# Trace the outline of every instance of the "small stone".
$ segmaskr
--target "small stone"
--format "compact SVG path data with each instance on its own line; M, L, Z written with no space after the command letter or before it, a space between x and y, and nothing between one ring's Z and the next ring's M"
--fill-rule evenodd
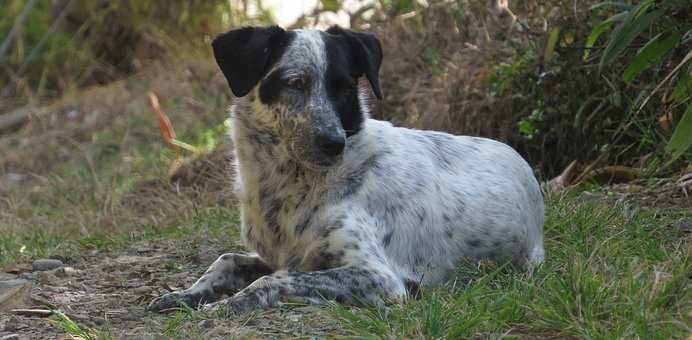
M32 281L36 280L36 274L32 272L26 272L19 274L19 278L27 280Z
M148 247L144 246L142 247L138 247L136 250L137 253L139 254L150 253L155 251L155 249L151 247Z
M20 321L17 317L11 316L10 318L6 320L3 330L7 332L12 332L20 329L21 323L20 325Z
M40 259L33 262L32 267L33 271L46 271L56 269L61 267L64 265L62 261L54 259Z
M153 289L152 287L146 286L142 286L134 288L132 292L137 295L144 295L150 293Z
M202 329L210 329L214 328L215 325L214 320L210 319L205 319L207 320L202 320L202 321L198 323L198 327Z
M25 280L18 279L14 280L0 281L0 311L5 312L15 308L26 306L30 304L30 296L32 284Z
M0 281L7 280L12 280L17 278L17 275L8 273L0 272Z
M678 222L678 227L680 232L685 234L688 233L692 232L692 219L685 218L681 218Z

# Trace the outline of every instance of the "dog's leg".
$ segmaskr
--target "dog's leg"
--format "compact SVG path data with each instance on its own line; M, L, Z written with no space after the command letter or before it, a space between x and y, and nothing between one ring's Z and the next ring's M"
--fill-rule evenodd
M198 280L189 288L183 291L166 294L155 299L150 303L147 309L151 311L159 311L179 307L183 304L195 309L202 304L216 301L225 296L230 295L244 288L257 279L265 275L271 274L273 270L256 254L243 254L229 253L220 256Z
M205 305L203 309L212 310L224 310L235 313L241 313L256 309L266 309L277 305L281 302L296 302L318 304L331 300L344 304L357 305L380 304L389 301L399 301L406 296L405 285L388 270L378 270L355 267L342 267L325 270L308 272L292 272L280 271L270 275L261 277L250 285L233 296L215 303Z

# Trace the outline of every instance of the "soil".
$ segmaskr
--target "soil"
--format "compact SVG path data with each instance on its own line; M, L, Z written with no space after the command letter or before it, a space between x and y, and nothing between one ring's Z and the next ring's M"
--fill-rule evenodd
M145 311L145 307L151 299L166 292L185 288L192 284L216 258L223 251L215 244L198 244L196 255L190 255L189 248L179 246L181 241L161 241L156 243L140 242L120 251L100 251L94 250L78 259L67 261L64 267L48 271L32 271L30 264L21 264L5 269L15 274L4 273L2 279L23 278L33 283L31 294L32 308L60 310L84 329L117 339L151 339L192 336L196 338L227 338L231 337L250 338L283 338L313 336L321 337L340 335L339 328L324 308L310 306L286 307L223 319L207 315L191 317L187 314L161 315ZM48 317L20 315L16 313L0 313L0 339L65 339L70 337Z

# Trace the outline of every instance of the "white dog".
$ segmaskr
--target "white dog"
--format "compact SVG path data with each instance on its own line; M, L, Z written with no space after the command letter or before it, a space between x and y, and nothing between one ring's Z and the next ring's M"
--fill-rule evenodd
M275 27L244 27L219 36L212 44L216 60L237 98L231 110L237 172L236 187L242 215L242 240L252 254L223 254L190 289L161 296L148 306L156 312L184 304L195 307L215 308L222 305L236 312L272 307L285 300L318 303L331 300L349 304L379 303L400 299L419 286L439 285L454 272L460 261L488 259L530 267L544 260L543 237L544 205L540 188L528 164L509 146L492 140L401 128L369 118L368 90L381 97L378 74L382 56L381 45L373 35L333 27L326 31L308 30L288 31ZM255 89L253 99L242 98ZM358 82L363 75L370 84Z

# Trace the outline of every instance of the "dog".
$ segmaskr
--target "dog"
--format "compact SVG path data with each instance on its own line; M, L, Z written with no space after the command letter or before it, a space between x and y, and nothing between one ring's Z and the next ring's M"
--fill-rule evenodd
M242 241L251 253L232 253L221 255L192 287L155 298L147 308L152 311L163 311L182 306L239 313L276 306L286 302L317 304L329 301L353 305L373 305L402 301L420 288L440 285L451 277L461 262L486 259L531 268L544 261L543 235L544 207L542 192L529 164L509 146L494 140L403 128L369 118L373 97L382 98L378 75L383 56L380 41L373 35L334 26L326 30L287 30L273 26L239 28L220 35L212 43L214 56L235 97L231 109L231 135L234 142L236 175L235 190L240 204Z

